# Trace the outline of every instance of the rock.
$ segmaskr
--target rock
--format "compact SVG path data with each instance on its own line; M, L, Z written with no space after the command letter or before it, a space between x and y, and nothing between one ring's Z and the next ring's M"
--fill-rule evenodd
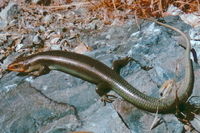
M31 81L31 85L40 90L45 94L53 99L57 100L55 101L65 102L76 107L77 110L84 110L96 102L95 98L96 99L98 99L98 97L95 91L95 86L87 83L85 83L81 80L77 78L75 78L64 73L54 71L50 73L50 76L48 75L41 76L37 78L32 82ZM88 97L86 100L85 97Z
M21 44L17 44L15 50L18 51L25 45L23 44L19 43Z
M44 26L40 26L39 28L39 32L45 32L45 30L46 30Z
M0 34L0 40L2 41L6 41L7 39L7 35L5 34Z
M0 113L1 118L5 117L3 118L5 119L1 119L0 124L0 132L21 133L35 133L36 131L43 132L49 132L58 128L60 127L53 126L55 127L50 127L54 125L53 121L57 121L59 124L59 121L65 121L65 127L63 124L63 130L67 131L68 132L72 130L74 128L80 125L80 124L76 117L74 108L66 104L67 105L57 103L52 101L51 102L40 94L40 93L30 86L29 83L23 83L17 87L18 94L14 92L16 91L11 91L6 94L6 97L5 95L1 95L1 99L0 103L1 107L5 107L4 108ZM8 123L5 125L1 123L6 123L4 122ZM41 102L37 102L38 99ZM13 117L16 116L18 117Z
M61 39L58 37L54 37L56 38L51 39L50 43L53 44L59 43L57 42Z
M51 4L51 0L29 0L26 2L30 2L34 4L44 5L47 6Z
M51 45L50 49L53 50L61 50L61 46L58 44L54 44L52 45Z
M1 0L0 3L0 12L1 10L2 9L8 4L9 0Z
M194 96L190 98L188 102L192 105L196 106L196 108L199 108L200 106L200 97L199 96L195 96L194 94Z
M105 38L108 40L112 39L111 38L111 35L107 35Z
M192 26L193 27L199 27L200 26L199 21L200 17L199 16L199 12L197 11L198 12L189 13L185 14L185 13L180 15L181 19L186 23Z
M89 110L82 112L80 117L84 120L83 125L82 127L77 129L77 131L91 131L95 133L106 133L104 132L113 133L131 133L131 132L126 126L120 118L117 113L113 108L111 105L109 105L102 107L102 105L98 105L98 102L97 105L94 105L89 108Z
M34 36L33 39L33 44L34 44L38 47L45 45L44 44L44 43L41 37L40 38L40 34L39 36L38 34Z
M8 38L6 34L0 34L0 47L3 46L4 42L5 44Z
M200 115L198 114L199 115L195 114L194 117L194 119L190 121L192 126L194 127L196 131L200 132Z
M12 2L10 2L7 7L4 8L0 13L0 29L2 29L8 25L11 21L17 18L18 18L20 10L17 4Z
M140 132L145 133L153 132L154 133L159 133L164 131L168 132L172 132L176 131L176 133L181 133L183 130L183 125L176 119L175 119L173 115L165 115L163 118L161 115L157 114L148 113L139 109L138 109L131 104L123 100L117 100L114 102L114 106L116 110L123 120L127 125L130 129L130 130L135 132L138 133ZM158 123L156 124L154 124L154 122L157 117ZM170 123L176 123L176 127L172 124Z
M16 57L20 54L18 53L14 53L16 54L12 54L8 56L3 60L3 64L2 64L1 68L5 70L9 64L15 60L16 58L14 57Z
M39 40L37 35L27 34L29 35L25 35L22 40L21 43L25 45L24 46L23 48L29 48L34 46L34 42L33 41L35 36L35 42L38 43L41 41Z
M41 20L46 24L50 24L53 20L53 19L52 15L47 15Z
M197 59L199 59L200 57L200 53L197 51L200 51L200 42L198 41L200 38L199 34L198 34L200 31L200 27L195 27L197 28L194 28L189 31L191 40L191 43L193 47L196 51L197 55Z

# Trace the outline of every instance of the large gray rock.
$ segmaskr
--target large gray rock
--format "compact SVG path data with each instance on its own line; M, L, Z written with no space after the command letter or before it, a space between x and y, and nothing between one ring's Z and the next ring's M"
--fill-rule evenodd
M0 102L1 107L0 114L1 118L0 119L0 132L5 133L5 132L16 133L31 133L40 132L42 133L61 128L67 132L74 130L76 127L80 126L80 123L77 118L75 109L67 104L63 104L54 102L47 98L37 91L27 82L20 82L16 88L6 93L1 93ZM60 121L65 122L62 124L60 124Z

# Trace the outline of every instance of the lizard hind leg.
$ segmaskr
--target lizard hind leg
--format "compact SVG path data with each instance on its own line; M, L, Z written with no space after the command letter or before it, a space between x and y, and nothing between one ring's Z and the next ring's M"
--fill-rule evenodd
M130 61L134 61L134 59L130 57L126 57L118 60L115 60L112 64L112 69L119 74L122 67L126 66Z

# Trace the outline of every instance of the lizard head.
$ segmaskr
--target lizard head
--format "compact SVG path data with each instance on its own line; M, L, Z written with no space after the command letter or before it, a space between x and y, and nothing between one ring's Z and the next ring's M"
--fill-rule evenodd
M19 72L29 72L28 69L29 71L29 66L26 62L22 61L14 61L14 62L8 65L7 69L12 71Z
M31 58L28 56L26 57L21 55L14 60L16 61L14 61L10 64L8 65L7 69L11 71L19 72L23 72L27 73L33 71L31 68L31 60L30 62Z
M37 76L40 75L41 71L42 72L41 70L43 70L44 66L37 62L37 60L35 60L34 56L27 56L25 57L18 57L15 61L8 65L7 70L18 72L20 72L28 74Z

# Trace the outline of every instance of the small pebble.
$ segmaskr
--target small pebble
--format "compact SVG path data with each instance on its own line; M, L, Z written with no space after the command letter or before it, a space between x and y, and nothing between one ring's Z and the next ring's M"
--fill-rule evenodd
M59 45L53 44L55 45L51 45L51 50L61 50L61 46Z
M19 51L24 45L25 44L20 44L22 43L18 44L17 45L15 49L15 51Z
M37 36L34 36L33 41L34 44L41 44L42 42L42 40L40 36L39 35L35 35Z

